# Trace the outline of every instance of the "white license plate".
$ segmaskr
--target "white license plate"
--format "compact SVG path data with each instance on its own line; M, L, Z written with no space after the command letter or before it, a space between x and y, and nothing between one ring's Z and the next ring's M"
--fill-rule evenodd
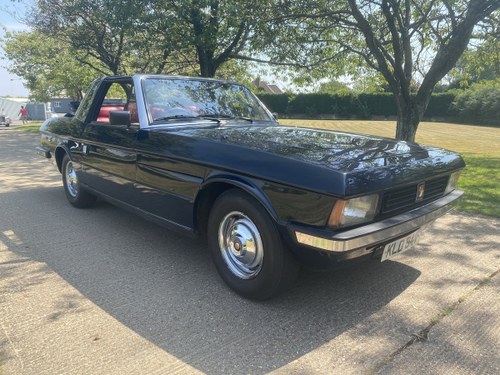
M381 261L382 262L392 257L397 254L404 252L414 247L420 238L422 230L420 229L407 236L404 237L389 243L385 245Z

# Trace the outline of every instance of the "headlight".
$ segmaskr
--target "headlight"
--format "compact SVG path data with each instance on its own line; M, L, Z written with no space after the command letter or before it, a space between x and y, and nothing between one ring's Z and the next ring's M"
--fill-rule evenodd
M449 180L448 179L448 184L446 188L444 193L445 195L455 190L460 174L460 171L458 171L451 174Z
M376 214L379 196L376 194L369 195L347 200L338 200L335 204L329 217L328 224L331 227L341 227L358 224L372 220Z

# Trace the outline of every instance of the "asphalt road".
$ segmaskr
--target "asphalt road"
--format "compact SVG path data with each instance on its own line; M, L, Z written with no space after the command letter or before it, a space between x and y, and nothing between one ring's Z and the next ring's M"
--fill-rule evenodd
M90 209L81 210L71 207L65 198L59 174L54 166L34 154L37 136L0 127L0 374L161 374L184 373L233 374L351 374L369 373L396 374L495 374L500 373L500 305L499 290L500 220L453 213L439 220L426 233L417 247L392 261L367 263L355 268L329 273L302 272L294 288L285 294L265 303L250 302L232 293L218 277L203 242L182 237L103 202Z

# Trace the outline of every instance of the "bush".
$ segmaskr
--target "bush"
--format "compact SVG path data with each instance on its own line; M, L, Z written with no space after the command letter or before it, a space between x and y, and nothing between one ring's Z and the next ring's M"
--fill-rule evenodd
M500 125L500 79L493 81L486 81L472 85L466 90L458 92L453 103L454 110L458 116L457 120L461 122L477 124Z
M316 94L298 94L290 103L290 114L305 114L309 115L324 114L332 114L338 117L347 117L356 112L352 105L351 95Z
M452 104L455 97L454 93L440 93L432 95L425 113L424 116L428 118L435 117L442 117L440 118L448 117L456 115L453 109L453 105Z
M271 111L286 115L306 115L312 117L320 115L333 115L338 118L359 118L368 119L374 116L381 116L388 117L397 115L396 105L392 93L369 93L356 95L351 93L345 94L301 94L295 95L287 94L259 94L259 97ZM500 80L472 85L468 90L433 94L423 117L428 118L450 119L455 121L479 124L500 125Z
M258 97L266 106L271 112L275 112L283 114L288 112L288 108L290 100L290 94L276 94L258 93Z
M392 93L368 93L364 94L360 94L357 99L367 108L370 115L375 116L395 116L397 113L395 102Z

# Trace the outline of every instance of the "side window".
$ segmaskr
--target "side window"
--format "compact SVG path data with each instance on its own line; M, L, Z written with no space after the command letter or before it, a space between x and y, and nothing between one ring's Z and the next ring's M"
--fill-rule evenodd
M97 91L100 84L100 80L95 80L92 84L89 89L85 94L76 112L75 117L76 118L81 121L85 121L90 112L93 101Z
M102 103L96 120L99 122L109 123L109 112L114 111L120 110L121 111L125 110L127 105L131 90L132 85L130 83L118 82L112 82L109 87Z

